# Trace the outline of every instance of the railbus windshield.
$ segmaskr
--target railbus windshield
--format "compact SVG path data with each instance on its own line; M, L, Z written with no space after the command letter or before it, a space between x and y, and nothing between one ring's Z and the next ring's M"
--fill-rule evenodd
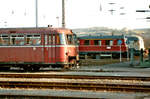
M74 45L75 44L74 37L72 34L67 34L66 36L67 44L70 45Z

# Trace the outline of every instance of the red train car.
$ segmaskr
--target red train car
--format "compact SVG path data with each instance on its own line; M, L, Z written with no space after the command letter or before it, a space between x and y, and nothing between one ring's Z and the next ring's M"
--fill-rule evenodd
M47 27L49 28L6 28L0 29L0 66L8 66L9 68L12 66L18 66L24 69L25 70L39 70L41 66L64 67L74 66L76 65L79 58L78 57L78 48L75 41L76 41L76 35L72 33L73 32L69 29L59 28L53 28Z
M124 36L122 35L118 36L116 35L114 36L110 35L105 36L107 35L103 36L86 36L78 37L79 41L79 54L81 58L86 58L84 57L89 56L93 58L100 58L102 56L111 56L113 58L118 58L120 54L120 51L122 55L125 56L127 55L128 48L126 44L126 40Z

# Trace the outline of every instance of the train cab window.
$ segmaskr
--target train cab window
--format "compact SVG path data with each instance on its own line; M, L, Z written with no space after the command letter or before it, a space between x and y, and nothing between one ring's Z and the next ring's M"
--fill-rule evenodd
M1 35L0 38L0 45L4 46L5 45L9 45L9 39L8 35Z
M103 45L102 44L101 40L98 41L99 46Z
M110 41L110 46L114 45L113 44L113 41L111 39Z
M106 40L105 43L105 44L109 46L110 44L110 40Z
M73 35L67 35L67 43L70 45L74 44L74 42Z
M111 40L106 40L105 43L107 46L112 46L113 45L113 41Z
M94 40L94 45L99 45L99 40Z
M85 40L84 43L84 45L89 45L89 43L90 45L89 40Z

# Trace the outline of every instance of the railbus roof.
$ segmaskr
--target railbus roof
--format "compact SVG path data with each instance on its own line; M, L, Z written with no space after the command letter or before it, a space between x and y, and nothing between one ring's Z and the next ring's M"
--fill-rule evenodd
M51 33L49 32L54 33L65 33L69 34L72 33L72 30L65 28L60 28L46 27L37 27L39 28L31 27L26 27L28 28L24 27L26 28L0 28L0 34L3 33Z

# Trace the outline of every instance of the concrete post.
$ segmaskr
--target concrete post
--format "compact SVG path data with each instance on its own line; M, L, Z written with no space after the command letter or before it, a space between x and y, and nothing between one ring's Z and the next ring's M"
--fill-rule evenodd
M143 49L141 49L140 54L140 63L143 63Z
M133 66L134 56L134 48L131 48L130 56L131 54L130 62L131 64L129 65Z

